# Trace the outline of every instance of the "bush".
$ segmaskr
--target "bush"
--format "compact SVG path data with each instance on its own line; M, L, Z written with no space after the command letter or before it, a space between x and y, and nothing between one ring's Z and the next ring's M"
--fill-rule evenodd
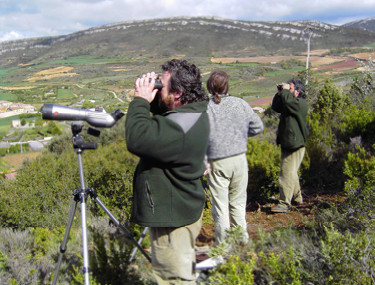
M61 153L58 157L51 153L45 152L24 166L19 172L16 180L8 180L0 184L0 221L3 226L21 229L29 227L46 227L51 228L65 224L69 206L73 201L73 192L81 187L79 180L79 174L76 155L72 147ZM132 188L132 179L136 162L136 158L127 152L125 142L121 140L115 143L110 144L93 151L85 151L82 157L86 186L93 188L105 205L116 215L120 215L120 219L128 218L131 206ZM95 203L90 203L88 207L94 215L103 215L105 212L99 212L98 207Z
M258 240L253 240L253 245L242 246L242 251L237 251L239 244L231 244L230 251L227 255L225 263L210 271L209 284L257 284L261 285L270 284L313 284L317 285L334 284L372 284L375 277L373 269L375 265L375 235L373 231L363 231L357 234L348 233L341 233L331 226L324 227L322 232L307 228L303 231L290 228L274 231L271 235L260 231Z
M368 108L363 107L359 108L353 105L348 109L342 121L339 126L340 133L340 137L344 142L349 143L351 138L360 136L364 139L364 143L370 144L375 142L375 137L374 133L375 129L374 124L375 126L375 112L367 107Z
M249 179L247 192L248 200L255 200L263 202L270 198L273 194L278 193L278 179L280 168L280 150L273 144L268 142L250 138L248 141L248 150L246 156L247 156L249 171Z
M68 206L72 200L72 194L74 189L78 183L78 178L76 174L75 161L72 153L67 153L58 159L49 153L44 153L23 167L18 173L16 180L6 180L0 184L0 222L3 227L9 227L17 229L24 229L28 227L44 227L53 228L65 224L65 218Z
M226 263L219 265L217 269L216 268L210 276L208 280L209 284L232 285L230 284L246 285L250 285L254 284L254 276L253 271L255 266L256 260L251 258L242 260L238 255L231 255Z
M354 235L348 232L343 235L332 227L326 229L326 233L325 238L321 240L321 261L323 264L324 275L328 284L336 284L373 284L375 276L374 272L375 264L375 249L374 245L375 239L373 232L364 232Z
M343 113L343 111L349 103L348 97L344 94L336 87L331 79L326 79L324 86L320 89L318 97L316 101L313 106L313 112L318 115L321 121L326 122L332 121L334 119L339 119Z
M345 183L344 192L348 196L343 206L349 220L357 221L361 228L365 228L374 225L373 219L375 212L374 208L375 200L375 158L371 152L366 152L365 149L358 147L358 151L355 153L349 153L345 162L344 173L348 178Z

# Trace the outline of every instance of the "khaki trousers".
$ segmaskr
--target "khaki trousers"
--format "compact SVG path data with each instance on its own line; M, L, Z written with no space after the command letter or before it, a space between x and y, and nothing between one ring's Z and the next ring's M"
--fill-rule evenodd
M195 241L199 234L202 224L202 216L198 221L190 225L176 228L166 227L150 227L150 235L152 251L152 270L158 284L168 285L177 284L196 284L196 280L195 267L196 263L195 246Z
M246 155L244 152L242 154L230 157L210 161L211 171L209 174L208 179L209 186L212 196L213 203L211 208L212 214L215 224L215 243L218 244L224 241L226 236L226 232L229 228L230 230L231 222L233 226L239 226L243 229L244 241L247 242L248 238L246 218L247 187L248 185L248 167Z
M279 201L281 205L289 208L291 205L291 201L294 200L302 203L302 198L299 180L298 174L298 170L302 162L304 155L305 151L305 147L302 147L297 150L291 151L281 150L281 160L279 180L279 185L280 197Z

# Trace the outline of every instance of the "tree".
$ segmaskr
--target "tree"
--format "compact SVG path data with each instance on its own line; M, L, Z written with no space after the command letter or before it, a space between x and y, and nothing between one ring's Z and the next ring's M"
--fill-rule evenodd
M370 99L374 97L375 93L375 88L372 76L369 72L365 72L362 78L360 78L358 74L356 76L353 81L350 92L352 102L356 105L363 105L368 103Z
M326 79L324 86L320 89L317 100L313 106L313 113L317 114L322 121L327 122L340 117L346 107L350 105L349 102L348 97L337 88L331 79Z
M84 100L82 104L82 108L84 109L88 109L96 107L94 106L96 105L92 102L88 100Z

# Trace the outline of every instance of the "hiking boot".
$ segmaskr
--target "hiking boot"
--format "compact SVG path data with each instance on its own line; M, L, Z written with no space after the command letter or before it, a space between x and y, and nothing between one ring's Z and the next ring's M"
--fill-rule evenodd
M207 270L215 267L224 262L224 260L222 256L220 255L216 257L212 257L205 260L196 264L196 270Z
M299 194L294 196L292 200L292 203L296 205L302 205L303 203L303 198L300 192Z
M278 213L285 213L289 212L289 208L286 207L281 205L278 205L276 206L271 209L271 212Z
M293 205L297 205L298 206L303 204L303 200L301 198L300 200L298 199L294 200L292 202Z

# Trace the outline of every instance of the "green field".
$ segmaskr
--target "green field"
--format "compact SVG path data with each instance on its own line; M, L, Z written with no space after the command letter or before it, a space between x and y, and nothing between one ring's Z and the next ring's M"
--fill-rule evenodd
M0 101L5 101L16 102L14 101L18 98L17 97L11 94L7 93L0 93Z
M20 116L18 115L14 116L13 116L0 119L0 127L9 126L10 126L12 120L16 120L20 119Z
M65 89L58 89L58 93L57 98L59 100L65 100L74 98L74 95L72 91Z

